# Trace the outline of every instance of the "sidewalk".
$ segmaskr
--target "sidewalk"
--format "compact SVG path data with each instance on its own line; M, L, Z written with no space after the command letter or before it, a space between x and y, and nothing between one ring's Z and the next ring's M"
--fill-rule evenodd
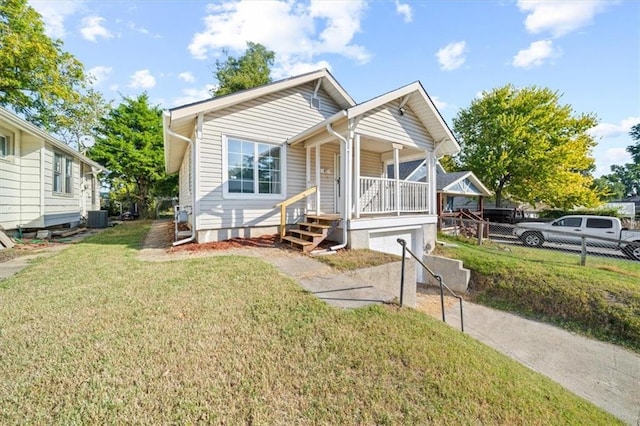
M640 425L640 355L612 344L592 340L550 325L530 320L511 314L464 301L464 320L465 332L471 336L528 367L550 378L569 390L582 397L631 425ZM460 314L457 306L448 309L446 313L447 323L456 328L460 328Z

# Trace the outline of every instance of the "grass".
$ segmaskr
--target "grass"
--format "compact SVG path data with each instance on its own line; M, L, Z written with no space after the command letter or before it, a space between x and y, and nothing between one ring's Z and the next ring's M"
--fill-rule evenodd
M472 273L470 286L472 299L487 305L555 323L573 331L577 331L598 339L619 344L640 352L640 263L607 258L589 257L587 266L580 266L578 256L547 250L534 249L513 245L504 245L488 242L480 247L471 242L456 240L457 248L447 247L438 250L445 256L461 259Z
M141 262L135 256L149 225L130 222L106 231L49 258L43 259L0 285L0 424L191 424L195 423L260 424L489 424L616 424L616 419L540 375L468 337L412 309L384 305L351 311L331 308L271 266L252 257L226 256L167 262Z
M332 255L317 256L316 259L341 271L345 271L358 269L378 266L384 264L400 261L401 257L394 255L375 251L367 249L359 249L357 250L341 250Z

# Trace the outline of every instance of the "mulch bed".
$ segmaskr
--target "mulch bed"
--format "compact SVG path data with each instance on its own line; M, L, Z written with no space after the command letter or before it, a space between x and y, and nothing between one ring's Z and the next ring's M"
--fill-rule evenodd
M251 238L234 238L222 241L205 243L190 243L170 248L168 252L198 252L216 250L226 250L235 248L252 247L272 248L280 246L279 238L279 234L274 234Z

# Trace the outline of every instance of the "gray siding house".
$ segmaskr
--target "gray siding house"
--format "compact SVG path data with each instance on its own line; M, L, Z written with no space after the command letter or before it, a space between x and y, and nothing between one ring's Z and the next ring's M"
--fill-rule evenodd
M333 221L330 238L338 243L333 247L366 248L394 253L402 251L395 239L404 238L418 255L434 246L437 221L436 178L436 159L459 152L459 145L421 84L416 82L359 104L355 102L327 70L323 69L241 92L174 108L164 112L164 142L166 171L179 174L180 189L179 198L180 208L189 212L188 221L192 236L182 241L210 242L236 237L250 237L282 232L314 220ZM424 182L409 182L387 176L387 165L416 159L425 160L428 172Z

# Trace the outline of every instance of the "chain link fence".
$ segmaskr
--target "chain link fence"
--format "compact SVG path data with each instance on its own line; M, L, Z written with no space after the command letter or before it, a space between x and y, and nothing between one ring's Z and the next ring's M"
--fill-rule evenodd
M480 246L488 240L499 244L524 246L533 250L545 250L562 252L576 256L582 265L586 264L589 257L610 258L640 262L640 230L628 230L616 219L604 219L581 217L574 217L572 222L565 220L526 222L516 224L500 223L454 218L448 219L441 222L441 231L446 234L475 239Z

